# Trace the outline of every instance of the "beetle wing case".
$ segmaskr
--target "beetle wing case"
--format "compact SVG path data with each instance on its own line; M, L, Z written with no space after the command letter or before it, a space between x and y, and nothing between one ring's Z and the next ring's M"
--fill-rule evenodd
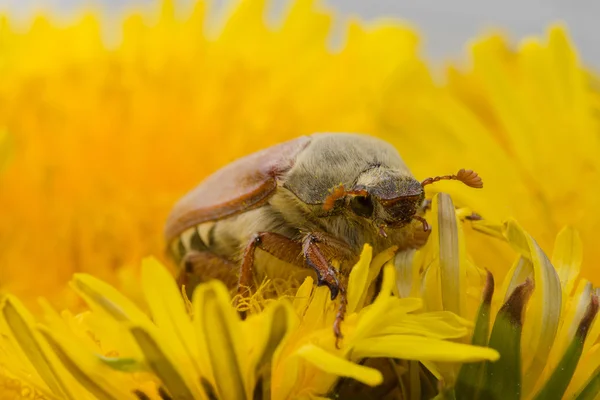
M228 165L206 178L203 182L177 202L168 218L165 229L165 236L168 242L190 227L206 222L224 218L263 205L274 193L277 187L277 178L291 169L298 155L312 142L310 137L304 136L271 147L246 156Z

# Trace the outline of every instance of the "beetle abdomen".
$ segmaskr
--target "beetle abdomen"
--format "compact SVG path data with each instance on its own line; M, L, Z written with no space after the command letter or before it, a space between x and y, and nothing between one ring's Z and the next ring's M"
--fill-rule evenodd
M185 230L171 242L171 251L178 263L190 252L209 252L215 255L231 261L239 260L242 252L253 235L260 232L274 232L292 238L298 232L295 227L283 218L281 214L273 209L269 203L230 217L214 221L201 223Z
M214 222L207 222L188 228L172 241L171 246L171 251L173 255L178 262L188 253L192 251L202 252L205 251L210 251L215 224Z

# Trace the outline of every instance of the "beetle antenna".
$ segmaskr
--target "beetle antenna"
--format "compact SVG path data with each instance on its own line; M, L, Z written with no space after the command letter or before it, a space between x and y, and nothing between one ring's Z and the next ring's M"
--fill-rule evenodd
M466 185L470 187L477 188L483 188L483 182L481 178L475 171L471 170L460 169L456 175L449 175L432 177L428 178L421 182L421 186L423 187L426 185L434 183L443 180L456 180L460 181Z

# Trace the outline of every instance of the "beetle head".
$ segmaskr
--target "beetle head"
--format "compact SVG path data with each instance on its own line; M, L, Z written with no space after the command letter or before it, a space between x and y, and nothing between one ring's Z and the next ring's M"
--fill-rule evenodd
M471 187L478 188L483 187L482 179L474 171L461 169L456 175L449 175L432 177L420 182L404 171L386 168L379 165L362 172L352 190L347 190L342 186L335 188L324 204L324 208L329 209L339 200L344 199L345 206L355 215L372 221L382 236L386 236L385 227L400 228L410 223L414 219L421 222L425 231L430 229L426 220L417 214L424 203L425 197L424 186L442 180L458 180Z
M415 179L404 171L395 170L381 167L374 167L362 173L359 177L353 189L348 192L347 204L350 210L357 216L370 219L378 227L388 226L392 228L399 228L410 223L417 213L424 200L424 191L422 185Z

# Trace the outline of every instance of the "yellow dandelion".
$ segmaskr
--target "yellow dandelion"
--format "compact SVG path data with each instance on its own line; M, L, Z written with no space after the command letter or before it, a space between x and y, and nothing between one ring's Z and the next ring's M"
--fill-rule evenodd
M589 281L580 278L582 244L576 231L571 228L564 228L557 237L552 259L548 258L534 239L513 220L509 220L503 225L481 220L469 222L483 230L499 232L498 239L508 243L516 253L516 259L500 286L500 290L495 290L494 276L488 271L477 267L465 249L465 234L460 219L471 214L462 209L456 212L452 200L447 194L442 193L435 196L432 203L431 218L434 224L432 236L424 248L397 258L396 263L401 278L398 282L400 293L422 296L427 311L446 310L475 321L476 325L471 340L473 344L487 345L499 351L501 358L497 363L441 366L438 372L457 398L527 399L574 398L587 391L596 391L600 362L595 355L600 332L600 324L595 319L598 309L598 295Z
M326 287L314 287L312 278L307 278L292 299L284 297L270 302L244 320L240 320L223 283L215 281L200 285L195 292L189 313L178 288L168 271L156 259L145 259L142 268L142 286L151 314L151 318L112 287L90 275L76 274L71 284L92 310L76 318L66 314L59 316L46 304L45 322L39 326L14 296L3 299L1 320L4 339L0 348L10 356L2 374L48 398L85 399L134 399L138 398L225 399L262 398L282 399L323 397L332 390L339 377L351 378L368 386L381 385L384 377L379 370L358 364L360 360L373 357L399 358L409 360L467 362L498 359L497 352L491 349L449 341L468 334L469 322L448 312L421 313L422 301L416 298L401 299L392 295L394 288L393 252L389 251L372 258L371 248L367 246L350 276L348 317L345 323L346 335L342 346L338 350L331 328L337 310ZM384 269L380 293L371 305L362 305L364 295L375 280L369 280L370 271Z

